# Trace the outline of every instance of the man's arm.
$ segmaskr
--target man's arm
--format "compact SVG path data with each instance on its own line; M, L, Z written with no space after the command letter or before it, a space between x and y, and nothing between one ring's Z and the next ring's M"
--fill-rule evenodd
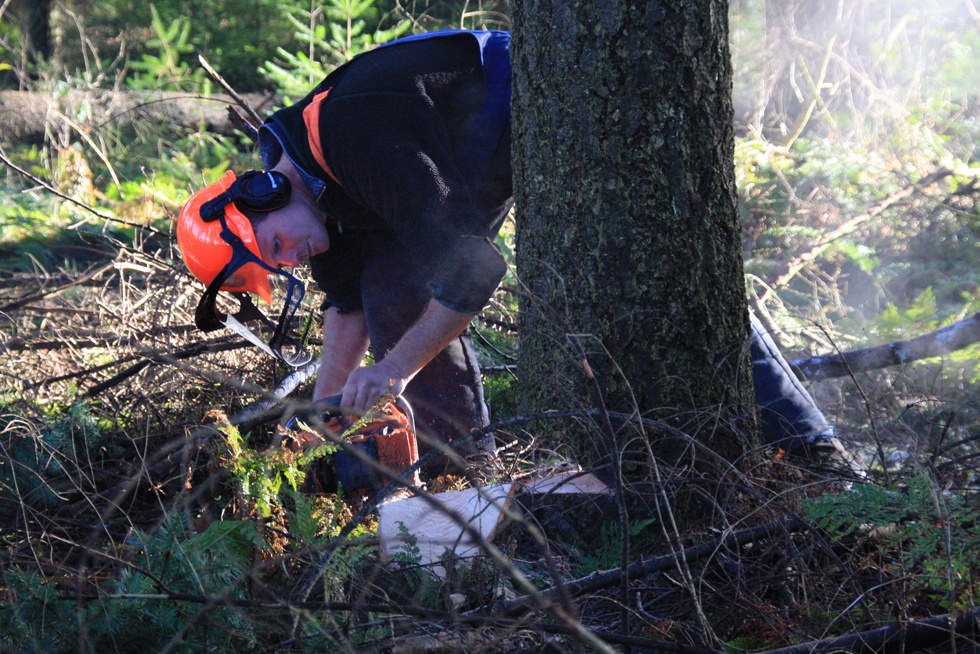
M420 318L404 335L386 356L374 365L353 370L348 377L343 392L342 406L362 415L383 393L401 394L410 380L443 349L464 331L474 316L447 308L436 300L431 300Z
M323 346L319 371L314 393L314 400L342 393L352 371L359 367L367 351L369 340L363 311L353 311L341 314L336 307L329 307L324 315L323 336Z

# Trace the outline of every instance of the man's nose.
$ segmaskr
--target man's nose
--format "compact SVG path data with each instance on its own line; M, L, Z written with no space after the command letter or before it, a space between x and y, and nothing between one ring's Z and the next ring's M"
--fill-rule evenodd
M294 268L300 265L298 249L290 249L281 253L278 262L280 267L285 267Z

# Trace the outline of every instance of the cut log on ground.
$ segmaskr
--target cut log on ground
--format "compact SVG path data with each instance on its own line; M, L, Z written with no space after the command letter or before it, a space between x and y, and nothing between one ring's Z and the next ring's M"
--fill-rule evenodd
M971 317L927 334L905 341L896 341L882 345L838 354L791 361L791 365L801 379L813 381L847 376L851 374L905 364L910 362L944 355L971 345L980 341L980 312Z
M56 100L49 94L20 91L1 91L0 96L0 131L9 142L28 143L42 143L52 121L64 124L63 116L75 116L82 105L92 108L93 120L110 128L127 128L138 120L173 125L195 130L203 123L207 132L228 135L235 133L239 129L230 119L227 108L236 104L236 100L228 95L214 94L208 97L178 92L112 91L72 91ZM271 95L244 94L243 98L262 113L277 108Z
M380 555L383 562L387 563L397 558L399 552L406 552L409 545L406 540L409 534L416 539L415 545L418 549L419 565L430 566L435 574L442 577L444 570L437 565L448 548L459 558L470 558L480 554L479 542L463 530L462 524L466 523L480 534L482 539L490 542L502 515L502 511L512 500L520 484L508 483L500 485L441 493L429 497L440 505L435 506L424 498L415 497L387 502L379 507L379 523ZM521 493L525 507L538 506L548 498L563 505L573 502L578 511L582 510L582 504L592 495L611 496L611 490L593 475L579 472L565 472L524 483Z

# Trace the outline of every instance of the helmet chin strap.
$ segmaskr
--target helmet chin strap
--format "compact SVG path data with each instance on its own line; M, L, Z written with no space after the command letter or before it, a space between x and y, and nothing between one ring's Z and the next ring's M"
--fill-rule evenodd
M210 332L226 326L263 351L294 367L303 366L311 360L311 355L297 342L295 354L287 354L282 351L283 345L294 342L287 336L291 320L302 303L305 293L305 286L291 275L268 265L248 249L241 240L228 226L222 213L220 217L222 228L220 235L232 248L232 258L207 286L195 311L195 325L203 331ZM216 299L222 287L230 276L242 266L253 262L271 273L284 276L290 281L278 323L273 322L255 306L247 292L230 292L239 302L239 310L234 314L227 314L217 308ZM268 343L245 326L244 322L258 319L273 330L273 336Z
M239 310L233 314L224 313L215 306L215 299L225 275L219 275L212 282L202 297L195 312L195 322L198 328L206 332L214 331L223 327L227 327L263 351L293 367L300 367L310 362L312 356L297 344L296 352L291 355L283 352L282 347L289 339L285 336L288 324L304 294L302 289L293 307L287 306L292 299L291 293L287 300L277 325L256 307L248 293L236 292L231 293L239 302ZM258 320L274 331L273 338L267 343L258 335L242 323L252 320Z

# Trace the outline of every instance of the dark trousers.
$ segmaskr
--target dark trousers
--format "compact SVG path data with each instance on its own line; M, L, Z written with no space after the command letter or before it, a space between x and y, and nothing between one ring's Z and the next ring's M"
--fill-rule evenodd
M808 446L818 441L827 441L834 436L834 429L829 424L809 393L794 373L771 337L755 316L750 314L752 332L750 345L755 393L759 408L763 437L766 444L779 447L791 454L807 456Z
M428 450L427 439L448 442L488 424L488 411L484 401L482 383L475 354L468 331L455 339L413 378L403 394L414 410L421 455ZM427 285L430 272L424 264L411 259L405 248L399 246L394 235L378 234L374 240L372 251L361 277L363 307L373 354L376 360L381 360L419 318L431 299L431 293Z

